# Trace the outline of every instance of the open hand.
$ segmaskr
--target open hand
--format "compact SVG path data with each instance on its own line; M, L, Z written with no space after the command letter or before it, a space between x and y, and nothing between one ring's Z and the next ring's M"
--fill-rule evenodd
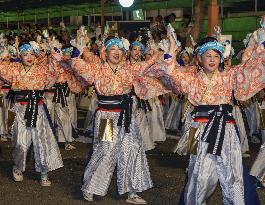
M103 45L102 44L100 51L100 57L102 61L106 62L107 55L105 46Z

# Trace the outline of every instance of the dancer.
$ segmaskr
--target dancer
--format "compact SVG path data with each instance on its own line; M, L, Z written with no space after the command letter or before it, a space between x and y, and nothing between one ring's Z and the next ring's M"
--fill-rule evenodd
M134 65L130 65L122 61L124 49L124 45L120 39L110 39L105 43L106 53L106 63L87 63L81 59L77 58L72 60L72 67L76 73L86 79L89 84L94 84L97 93L98 101L98 106L95 117L94 144L93 153L85 171L82 189L85 199L89 201L93 201L93 194L104 196L107 192L114 169L117 164L117 185L119 194L129 193L126 202L136 204L147 204L145 200L135 193L145 191L153 186L151 179L142 139L139 128L132 113L132 104L131 91L133 85L137 96L146 99L168 92L159 84L148 84L148 78L145 79L145 83L137 84L137 79L144 69L155 62L156 56L146 62ZM78 36L76 42L81 42ZM80 50L82 53L82 46Z
M171 89L175 92L179 92L187 95L190 102L196 106L192 113L193 121L192 128L196 130L197 142L197 156L190 159L188 171L188 180L185 192L185 204L203 204L213 192L219 179L222 188L224 204L245 204L244 199L244 191L242 171L242 160L240 143L232 113L232 107L230 104L233 88L236 99L244 101L250 98L260 90L265 87L264 66L265 61L264 57L265 51L262 36L264 36L265 29L259 29L257 37L256 48L253 52L250 59L244 63L229 69L223 71L222 67L224 47L212 38L207 38L202 40L197 49L198 59L201 66L201 70L195 74L187 70L183 72L175 68L174 55L174 46L171 47L171 53L165 56L170 59L167 67L151 67L148 72L161 80L166 87ZM174 41L171 36L171 45L174 45Z
M37 172L41 172L41 186L50 186L51 184L48 178L48 172L64 166L55 137L51 127L51 123L47 114L47 108L43 100L44 90L53 85L57 77L56 66L45 57L36 57L39 55L39 51L35 43L22 42L19 48L20 56L23 63L15 62L0 62L0 76L12 85L12 90L15 100L13 110L16 114L13 129L14 158L13 177L15 181L22 181L26 165L26 158L29 147L33 143L35 162L35 168Z
M155 148L155 144L153 139L151 135L150 134L150 127L148 123L148 120L147 113L152 111L150 104L148 100L143 100L136 96L136 94L135 93L135 98L132 99L134 100L133 107L133 113L135 116L136 121L140 129L141 136L142 136L145 147L145 151L151 150ZM141 42L135 41L130 46L129 64L134 65L142 62L142 58L145 51L145 47Z

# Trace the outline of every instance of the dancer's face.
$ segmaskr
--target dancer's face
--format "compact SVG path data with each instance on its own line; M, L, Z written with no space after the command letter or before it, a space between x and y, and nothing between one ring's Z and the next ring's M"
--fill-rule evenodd
M133 46L131 50L130 55L133 60L138 61L141 57L141 48L138 46Z
M21 55L22 63L26 66L32 66L34 63L36 59L36 56L33 51L28 51L21 53Z
M221 60L220 54L217 51L213 50L209 50L200 56L198 56L198 59L200 63L203 67L205 71L205 72L210 73L214 72L215 70L219 68Z
M181 57L182 61L183 59L184 65L189 65L190 61L190 58L188 54L187 53L183 53Z
M123 53L122 49L121 49L116 45L114 45L110 47L107 51L107 59L110 63L114 64L118 64L122 61L123 57Z

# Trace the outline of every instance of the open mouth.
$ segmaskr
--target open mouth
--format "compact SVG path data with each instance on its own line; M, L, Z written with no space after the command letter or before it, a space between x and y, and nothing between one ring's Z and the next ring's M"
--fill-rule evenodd
M117 56L113 56L113 57L115 60L119 60L120 58L120 56L118 54Z
M212 63L208 65L211 67L215 67L215 65L216 64Z

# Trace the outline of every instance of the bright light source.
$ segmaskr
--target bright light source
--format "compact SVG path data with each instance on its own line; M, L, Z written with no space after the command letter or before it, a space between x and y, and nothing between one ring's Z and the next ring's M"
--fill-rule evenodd
M132 5L134 1L135 0L119 0L119 4L120 3L122 7L128 7L132 6Z

